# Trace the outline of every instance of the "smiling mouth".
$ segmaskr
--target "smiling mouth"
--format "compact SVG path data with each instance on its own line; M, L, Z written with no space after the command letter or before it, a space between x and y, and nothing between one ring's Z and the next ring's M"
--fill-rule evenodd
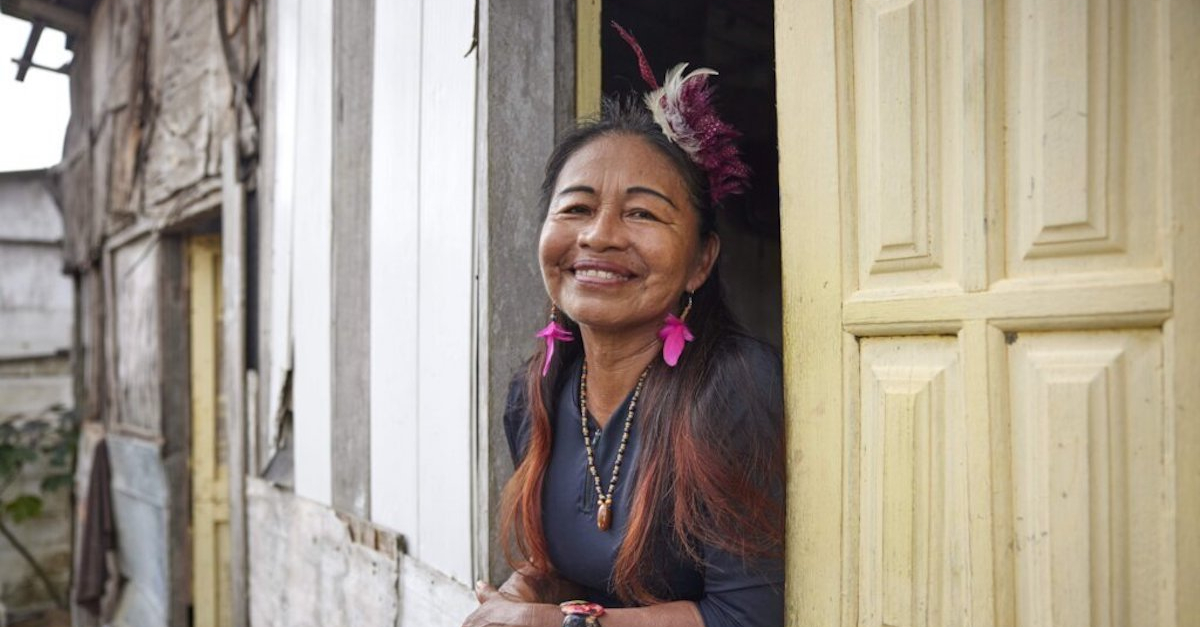
M621 267L610 264L598 264L585 262L576 265L570 270L576 279L584 283L605 284L623 283L632 279L634 274Z
M601 280L608 281L625 280L629 277L608 270L594 269L579 269L575 271L575 275L579 278Z

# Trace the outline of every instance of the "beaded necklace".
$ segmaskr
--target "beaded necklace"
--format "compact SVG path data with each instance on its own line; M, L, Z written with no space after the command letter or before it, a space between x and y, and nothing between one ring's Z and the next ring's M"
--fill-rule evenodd
M621 441L617 453L612 473L606 494L602 489L600 477L595 464L594 455L587 420L587 363L584 359L580 381L580 404L581 426L587 457L587 466L593 481L598 500L597 525L600 531L607 531L611 526L612 513L611 508L614 494L636 407L646 376L650 368L649 364L640 375L636 385L626 414Z

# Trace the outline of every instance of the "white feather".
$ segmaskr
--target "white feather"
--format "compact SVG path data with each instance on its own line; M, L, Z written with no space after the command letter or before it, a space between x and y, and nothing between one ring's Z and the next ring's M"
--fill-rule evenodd
M694 130L687 127L680 106L680 95L683 87L687 81L706 75L718 75L716 71L709 68L699 68L685 75L683 73L688 63L680 63L667 72L663 85L658 89L647 94L645 98L647 106L651 112L655 121L669 139L693 157L700 148L694 136Z

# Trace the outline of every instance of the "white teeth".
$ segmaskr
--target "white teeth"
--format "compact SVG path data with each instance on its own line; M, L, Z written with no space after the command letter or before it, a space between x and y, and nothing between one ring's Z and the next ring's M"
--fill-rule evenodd
M623 278L622 276L616 273L599 269L581 269L576 271L576 275L580 277L607 280L614 280Z

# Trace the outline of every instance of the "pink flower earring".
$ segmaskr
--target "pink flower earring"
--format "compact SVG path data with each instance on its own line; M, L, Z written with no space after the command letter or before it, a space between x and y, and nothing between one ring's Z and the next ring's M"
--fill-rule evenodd
M663 341L663 347L662 352L664 360L668 366L675 367L686 343L695 339L685 322L692 306L692 292L686 292L687 302L681 315L677 317L673 314L668 314L663 327L659 330L658 335Z
M573 334L564 327L558 323L558 310L557 306L552 304L550 315L550 322L535 335L544 339L546 343L545 359L542 370L543 377L547 374L550 363L554 353L556 341L570 342L574 339Z

